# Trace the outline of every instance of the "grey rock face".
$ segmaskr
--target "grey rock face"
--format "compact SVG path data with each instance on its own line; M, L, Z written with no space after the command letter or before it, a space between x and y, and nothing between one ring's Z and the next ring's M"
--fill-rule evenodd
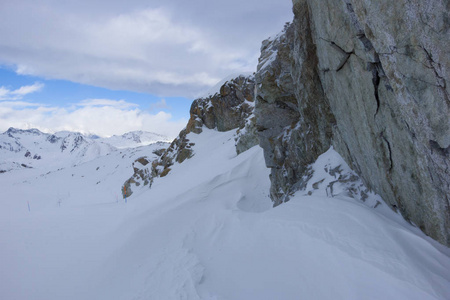
M216 129L219 131L226 131L237 128L244 128L247 118L253 113L254 93L254 81L252 77L246 77L241 75L236 78L226 82L220 87L220 92L206 98L200 98L194 101L191 107L190 112L191 116L186 128L188 134L190 132L200 133L203 125L210 129Z
M235 141L236 151L238 155L243 152L253 147L254 146L259 144L259 140L257 132L256 122L256 118L254 114L251 114L247 119L244 128L238 129L237 134Z
M272 168L272 197L276 205L287 200L290 191L300 188L308 174L307 165L332 144L348 163L363 179L368 187L381 195L387 202L429 235L446 245L450 244L450 210L449 206L450 188L449 158L450 146L450 105L448 84L450 65L449 1L412 1L326 0L322 1L294 0L294 21L276 40L264 41L256 80L258 91L255 115L260 137L260 145L264 148L267 166Z
M310 22L306 13L303 18L299 18L292 24L286 26L283 32L274 39L263 42L262 51L256 76L257 91L255 115L260 141L260 145L264 150L266 164L271 170L271 195L276 205L288 200L289 194L297 189L302 188L308 179L308 171L307 166L315 161L317 157L328 149L331 145L332 127L336 122L331 112L321 86L319 77L315 69L317 62L316 54L310 31L307 27ZM295 31L296 26L304 28L304 32Z

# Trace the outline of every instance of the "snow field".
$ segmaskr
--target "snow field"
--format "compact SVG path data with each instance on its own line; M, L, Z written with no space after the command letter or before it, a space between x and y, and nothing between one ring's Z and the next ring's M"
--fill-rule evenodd
M256 146L236 157L234 146L234 131L222 133L204 128L201 135L190 134L188 138L194 143L194 157L174 166L166 177L156 179L151 189L145 188L136 191L125 204L121 198L115 203L114 194L132 173L131 162L142 153L123 157L112 154L76 167L66 169L41 177L30 177L27 169L14 173L6 179L0 173L0 184L6 191L0 201L0 229L1 253L0 298L8 299L289 299L450 299L450 251L427 237L388 208L380 198L373 194L364 202L350 198L337 183L332 198L325 189L333 179L324 169L340 165L343 172L351 172L339 156L331 148L311 167L316 171L306 190L297 192L289 202L274 208L269 198L269 170L265 168L262 150ZM58 187L61 194L69 192L69 196L59 207L51 187ZM33 195L37 196L30 213L23 204ZM322 180L317 190L311 185Z

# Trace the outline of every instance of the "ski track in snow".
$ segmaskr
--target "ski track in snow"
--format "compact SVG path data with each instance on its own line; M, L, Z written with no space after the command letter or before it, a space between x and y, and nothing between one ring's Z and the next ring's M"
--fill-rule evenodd
M201 135L189 135L195 153L194 157L174 166L166 177L155 179L152 188L144 187L136 190L126 204L119 194L121 185L132 173L131 161L145 154L151 155L151 148L143 148L134 152L114 153L77 166L39 176L36 170L18 170L7 175L0 173L0 183L3 193L0 202L0 252L0 299L231 299L450 299L450 250L427 237L388 208L384 203L373 209L374 203L380 199L374 194L365 203L340 194L333 198L327 197L325 187L332 179L320 171L326 165L348 167L332 149L321 157L315 165L314 181L325 178L320 187L309 196L303 191L297 192L289 202L272 209L269 197L269 170L265 168L262 150L257 146L236 157L234 146L234 131L222 133L206 129ZM27 201L31 202L31 212L27 208Z

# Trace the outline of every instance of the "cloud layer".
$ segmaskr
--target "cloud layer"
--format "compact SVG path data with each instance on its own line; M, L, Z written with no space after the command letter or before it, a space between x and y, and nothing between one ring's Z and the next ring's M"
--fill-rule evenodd
M11 90L3 86L0 87L0 101L8 100L13 101L22 99L25 96L32 93L37 92L43 89L44 85L44 84L37 82L32 85L26 85L14 90Z
M219 0L215 1L195 0L188 1L174 0L169 1L141 0L121 1L117 0L67 1L43 0L23 0L19 1L3 1L0 5L0 63L15 66L18 73L66 80L113 89L121 89L145 92L166 96L178 96L193 97L214 84L227 74L255 70L260 44L263 39L281 30L283 23L291 19L291 1L267 0Z
M86 99L73 104L68 107L52 106L20 100L23 96L41 89L43 85L38 83L30 86L24 86L12 91L0 86L0 132L6 131L9 127L13 127L26 129L35 128L45 132L52 132L65 130L99 135L104 137L121 134L136 130L143 130L163 134L173 139L188 122L184 119L174 121L170 113L154 110L150 112L141 110L139 105L122 100L100 99ZM161 100L162 105L166 102Z

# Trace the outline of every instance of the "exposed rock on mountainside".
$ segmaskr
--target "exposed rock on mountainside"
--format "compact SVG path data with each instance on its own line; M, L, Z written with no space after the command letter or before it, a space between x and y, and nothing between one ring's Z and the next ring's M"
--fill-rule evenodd
M141 157L132 163L134 173L132 177L125 182L123 187L122 188L122 193L123 197L130 197L133 192L131 188L131 185L140 186L141 184L146 185L150 184L149 183L149 172L148 168L144 167L149 164L149 160L145 157Z
M293 25L286 25L283 33L272 40L264 41L256 79L258 87L255 113L260 137L260 145L264 149L266 164L271 170L271 195L276 205L288 200L288 196L291 192L304 187L307 180L306 166L314 162L320 154L324 153L331 146L332 126L336 123L324 96L318 75L314 70L317 63L314 44L312 43L310 31L298 37L298 43L294 44L296 32ZM308 23L307 18L303 22Z
M193 103L190 110L190 118L186 127L180 133L160 159L153 161L151 173L152 177L165 176L170 172L170 168L175 162L182 163L185 159L190 158L193 154L192 148L194 144L190 142L186 135L192 132L198 134L202 132L202 127L205 126L210 129L216 129L219 131L226 131L237 128L241 130L236 138L237 150L238 153L242 152L259 143L255 133L255 129L253 112L254 104L254 89L255 89L253 76L246 77L241 75L224 83L218 92L208 97L196 99Z
M219 131L227 131L236 128L243 128L247 117L252 113L254 97L254 80L250 77L240 76L227 82L221 86L220 91L212 96L195 100L192 105L190 111L191 116L187 126L187 133L191 132L200 133L203 125L210 129L216 128Z
M198 134L202 132L202 127L205 126L210 129L216 129L219 131L227 131L233 129L239 128L238 134L235 138L236 142L236 150L238 154L258 144L258 140L256 132L255 119L253 114L254 106L254 91L255 89L253 76L245 76L241 75L224 83L217 92L207 97L196 99L193 103L190 110L190 118L186 127L170 145L166 150L161 149L158 153L153 152L160 157L150 163L146 157L142 157L133 163L134 175L126 181L122 187L122 193L123 197L128 197L133 193L133 189L138 186L151 185L155 177L165 177L171 170L171 166L175 163L181 163L194 155L193 148L195 144L190 142L187 136L190 132Z
M256 76L257 98L255 114L261 145L264 149L267 166L272 169L271 195L276 205L288 200L289 193L304 186L305 181L312 175L308 165L332 145L363 179L368 187L382 196L394 209L399 211L426 233L443 244L450 245L450 210L449 206L450 188L450 120L449 77L450 63L449 2L441 0L431 1L400 1L330 0L319 1L307 0L294 0L294 22L286 27L282 34L263 42L261 56Z
M158 149L152 151L152 155L148 156L148 155L140 157L132 163L133 175L122 185L121 190L123 198L128 197L132 195L135 188L141 186L149 186L151 182L152 178L151 173L151 162L160 157L164 154L169 143L163 142L152 143L152 148L159 147Z

